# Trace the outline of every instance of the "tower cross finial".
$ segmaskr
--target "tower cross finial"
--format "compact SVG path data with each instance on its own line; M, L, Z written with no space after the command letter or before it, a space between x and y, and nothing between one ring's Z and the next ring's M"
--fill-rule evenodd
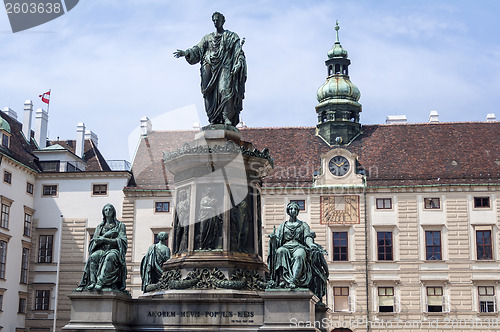
M340 28L338 20L336 20L336 24L335 28L336 32L336 43L339 43L339 30Z

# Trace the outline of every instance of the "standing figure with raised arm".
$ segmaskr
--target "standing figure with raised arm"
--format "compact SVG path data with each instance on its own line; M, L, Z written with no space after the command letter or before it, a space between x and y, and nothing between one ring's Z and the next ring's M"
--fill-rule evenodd
M199 62L201 65L201 88L205 103L205 108L210 124L222 124L236 126L239 122L239 115L242 109L242 100L244 99L245 85L247 73L245 56L242 47L244 40L241 43L239 37L236 33L223 29L225 18L220 12L215 12L212 16L212 20L214 24L216 31L206 35L202 39L198 44L186 50L177 50L174 54L175 58L185 57L189 64L195 64Z

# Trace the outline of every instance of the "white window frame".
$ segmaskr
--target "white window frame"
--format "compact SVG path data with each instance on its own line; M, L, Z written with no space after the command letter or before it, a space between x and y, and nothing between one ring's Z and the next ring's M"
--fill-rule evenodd
M91 196L94 197L105 197L109 196L109 183L92 183L91 186ZM94 191L94 187L97 186L106 186L106 192L103 194L95 194Z
M395 314L400 312L401 310L401 305L399 293L397 287L394 285L378 285L374 287L376 292L377 300L376 302L377 306L375 312L378 314ZM391 312L381 312L379 311L380 307L380 303L379 288L393 288L393 311Z
M476 286L477 304L477 310L478 314L494 314L498 313L497 298L497 291L496 286L494 286L490 284L481 284ZM493 312L481 312L481 296L479 293L479 288L482 287L492 287L494 291L494 293L491 297L493 298L493 302L494 310ZM489 295L483 295L486 297Z

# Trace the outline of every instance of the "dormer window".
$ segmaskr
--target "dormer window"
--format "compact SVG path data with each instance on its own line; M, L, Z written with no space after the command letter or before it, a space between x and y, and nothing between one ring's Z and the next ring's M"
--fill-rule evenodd
M10 144L10 136L4 132L2 132L2 146L6 147L4 148L9 148Z

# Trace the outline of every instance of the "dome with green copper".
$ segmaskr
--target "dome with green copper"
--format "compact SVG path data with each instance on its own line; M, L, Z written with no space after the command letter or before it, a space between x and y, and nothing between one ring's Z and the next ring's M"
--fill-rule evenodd
M0 117L0 130L6 131L7 133L11 133L11 128L8 122L4 119Z
M325 82L317 91L317 99L319 103L316 107L316 111L318 116L318 135L331 145L342 143L347 144L351 141L359 134L361 126L359 122L359 114L362 108L358 101L361 95L359 89L350 80L348 71L350 63L347 52L341 45L339 39L339 25L336 21L336 40L334 45L331 50L327 53L328 58L325 62L327 69L327 77Z

